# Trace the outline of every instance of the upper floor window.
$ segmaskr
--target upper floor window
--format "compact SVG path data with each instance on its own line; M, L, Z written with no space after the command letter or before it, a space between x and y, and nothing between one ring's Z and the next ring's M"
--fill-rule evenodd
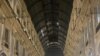
M100 28L100 6L98 5L97 5L94 11L95 13L94 19L95 21L96 32L98 32Z
M100 7L98 5L96 9L98 10L96 12L97 14L96 21L98 25L100 22Z

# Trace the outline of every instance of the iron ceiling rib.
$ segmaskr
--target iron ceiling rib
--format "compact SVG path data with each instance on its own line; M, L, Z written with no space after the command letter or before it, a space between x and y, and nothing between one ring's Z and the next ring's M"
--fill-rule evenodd
M43 3L43 0L37 0L33 2L32 0L33 3L29 6L28 7L29 10L38 3L41 2L45 5L50 4L50 2L46 4ZM64 2L66 1L61 0ZM27 0L25 0L25 1L26 1Z
M43 0L37 0L31 4L29 8L28 6L28 8L30 11L32 7L38 3L42 1Z
M60 30L58 31L64 34L66 34L66 31L63 30L65 30L63 26L62 28L57 30ZM43 27L46 27L44 26L38 29L37 30L38 34L40 32ZM44 30L43 29L44 33L47 32L48 29ZM53 26L49 26L49 28L51 27ZM51 31L50 29L49 31Z
M50 27L57 24L57 23L48 25L47 24L45 21L44 24L40 24L43 22L36 24L39 26L35 27L41 29L47 26L48 27ZM65 25L61 23L59 23L60 24L56 26L60 27L63 29L67 29L67 27L65 26L66 24ZM63 28L61 27L64 27L65 28ZM51 23L52 23L52 22L51 21Z
M42 36L42 34L44 34L44 36L52 32L51 31L53 31L53 29L49 30L47 34L47 31L43 32L43 33L40 33L41 35L38 36ZM67 33L65 33L57 29L57 30L54 31L58 32L59 35L62 35L63 34L64 37ZM60 32L61 34L59 34ZM57 31L58 30L58 31Z
M58 35L60 38L65 39L65 37L61 35ZM46 35L42 38L48 38L48 35ZM45 40L41 38L41 42L43 40Z
M39 14L44 13L46 12L44 11L46 11L50 12L47 10L42 10L38 12L33 15L32 14L32 18L34 18L38 16ZM62 14L67 15L68 12L64 12L63 10L59 10L58 8L59 13L64 13ZM54 11L52 14L55 13ZM56 9L56 11L57 11L57 10ZM30 12L31 12L31 11L30 10ZM49 14L49 13L48 12L48 14Z
M55 47L53 46L60 48L62 51L63 49L64 48L60 45L54 44L49 45L48 46L46 45L44 46L45 50L49 48L50 47ZM48 42L48 44L49 44L49 43Z
M43 36L42 36L42 33L40 33L41 35L39 35L39 36L46 37L52 32L53 34L52 30L53 31L53 29L49 31L48 30L48 34L47 32L46 30L43 34L45 35ZM58 35L65 36L67 33L65 35L63 32L55 30L57 31L55 32L59 32L62 33ZM47 34L45 34L46 32ZM62 34L63 34L64 35L62 35Z
M65 21L66 20L60 19L57 21L60 23L59 26L65 27L66 24L67 25ZM37 25L41 24L41 22L45 21L44 17L43 19L41 19L36 23ZM45 24L47 24L46 21ZM35 27L38 28L38 26ZM49 22L51 22L50 20ZM68 26L66 26L66 27L67 27ZM40 27L39 26L39 28L40 28ZM65 28L65 29L66 29L67 28Z
M55 31L57 31L65 35L68 33L65 32L61 30L63 29L58 29ZM43 31L44 35L46 32L47 34L47 30L43 30L44 32ZM48 31L49 34L49 31L54 31L53 30L53 29L51 29L49 30ZM38 33L42 34L41 33L40 30Z
M65 24L63 25L66 25L67 21L66 20L68 19L64 20L63 18L59 18L58 22L59 21L60 22L64 22ZM45 18L40 18L42 19L38 19L38 21L36 22L37 26L40 22L45 21ZM35 16L36 17L31 16L34 18L35 18L37 17ZM36 19L34 19L34 20L35 20ZM49 20L49 19L48 18L48 20Z

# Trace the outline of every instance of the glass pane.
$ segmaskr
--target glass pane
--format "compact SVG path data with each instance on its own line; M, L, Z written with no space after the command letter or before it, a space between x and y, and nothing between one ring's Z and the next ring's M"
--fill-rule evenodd
M100 9L98 5L97 8L97 22L100 23Z

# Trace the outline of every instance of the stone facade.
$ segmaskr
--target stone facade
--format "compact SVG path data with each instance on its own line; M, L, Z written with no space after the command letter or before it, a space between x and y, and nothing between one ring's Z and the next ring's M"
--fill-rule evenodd
M98 0L74 0L72 13L70 22L68 32L65 46L64 53L65 56L100 56L100 14L99 16L100 8L100 1Z
M28 13L25 5L23 0L0 0L0 56L2 55L5 56L44 56L44 51L42 46L38 38L38 36L34 28L34 26L31 21L31 19Z

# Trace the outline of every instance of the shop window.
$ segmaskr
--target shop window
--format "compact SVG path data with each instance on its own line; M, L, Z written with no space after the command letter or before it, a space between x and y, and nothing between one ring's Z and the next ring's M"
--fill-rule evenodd
M88 40L86 43L86 46L88 46Z
M99 42L98 49L98 53L100 53L100 44Z
M89 28L88 27L84 29L84 40L85 46L88 46L89 42Z
M1 41L1 37L2 27L0 23L0 25L0 39Z
M19 21L20 23L20 18L19 20L20 15L20 11L17 7L15 12L16 16L16 17Z
M97 8L97 12L96 10L97 16L96 20L97 24L100 23L100 7L98 5Z
M15 50L15 54L18 56L18 51L19 45L17 40L16 39Z
M5 47L9 48L9 40L10 34L8 33L10 33L8 29L5 29L4 38L3 37L4 45Z
M25 49L23 47L23 56L25 56Z
M96 28L96 32L98 32L100 28L100 22Z
M80 51L80 54L82 54L82 51Z
M89 27L90 28L89 33L90 33L90 37L93 37L93 29L94 31L93 26L93 20L91 20Z
M91 48L89 48L88 56L94 56L93 49Z
M96 11L95 18L93 19L95 19L96 31L97 33L100 28L100 6L98 5L95 10Z

